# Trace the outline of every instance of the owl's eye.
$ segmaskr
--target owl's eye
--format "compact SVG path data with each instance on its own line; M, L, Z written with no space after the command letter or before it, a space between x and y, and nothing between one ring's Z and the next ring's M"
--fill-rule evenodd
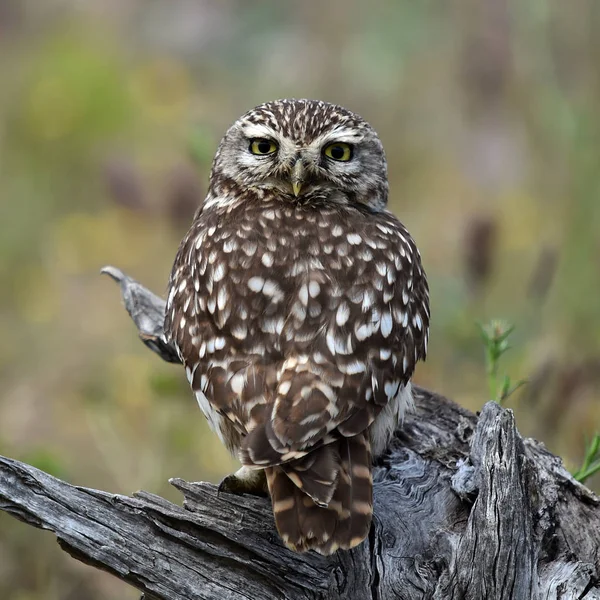
M258 138L251 140L249 149L252 154L259 155L267 155L275 153L277 150L277 145L272 141L267 139Z
M346 162L351 160L353 153L352 146L346 143L340 142L334 142L325 147L324 152L325 156L332 159L336 161Z

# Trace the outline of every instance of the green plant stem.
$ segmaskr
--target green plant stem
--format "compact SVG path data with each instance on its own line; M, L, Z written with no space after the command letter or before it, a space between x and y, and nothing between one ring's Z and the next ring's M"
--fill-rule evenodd
M586 445L586 449L583 461L581 466L573 475L574 478L583 484L589 477L600 471L600 433L596 433L590 443Z

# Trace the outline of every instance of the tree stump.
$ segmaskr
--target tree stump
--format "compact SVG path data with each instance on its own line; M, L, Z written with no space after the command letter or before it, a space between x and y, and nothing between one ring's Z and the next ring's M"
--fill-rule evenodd
M369 537L359 547L324 558L316 553L296 554L284 547L275 530L268 498L220 493L213 484L170 480L184 496L183 507L143 491L129 497L70 485L24 463L0 456L0 508L31 525L55 532L60 546L77 559L107 571L142 590L146 599L176 600L296 600L392 600L573 599L600 600L600 499L565 470L561 461L536 440L520 438L512 412L489 401L477 416L437 394L415 387L416 407L396 433L388 452L378 460L374 474L374 519ZM124 303L145 344L165 360L179 362L176 351L162 341L164 301L111 266L104 271L120 283Z

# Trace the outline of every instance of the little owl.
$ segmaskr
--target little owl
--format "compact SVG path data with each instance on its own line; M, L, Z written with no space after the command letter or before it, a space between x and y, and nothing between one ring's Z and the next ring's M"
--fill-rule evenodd
M175 344L197 400L212 429L244 466L221 484L228 491L269 491L277 530L287 547L300 552L313 549L325 555L360 544L368 534L373 512L372 460L384 451L406 408L413 405L410 380L418 360L426 357L429 319L428 287L418 249L404 226L386 209L388 190L386 159L378 135L361 117L339 106L319 101L294 99L268 102L246 113L225 133L213 162L208 193L178 251L171 276L165 322L166 339Z

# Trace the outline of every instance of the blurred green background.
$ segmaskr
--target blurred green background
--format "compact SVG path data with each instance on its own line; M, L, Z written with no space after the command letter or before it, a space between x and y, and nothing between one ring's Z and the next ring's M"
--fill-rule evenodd
M418 240L430 281L433 313L429 360L417 370L417 381L476 411L488 398L482 345L474 322L500 316L516 324L512 350L503 360L503 370L531 382L509 401L522 432L542 440L572 468L581 461L585 441L600 424L600 36L599 0L449 0L363 1L133 0L0 0L0 453L29 462L74 483L126 494L141 488L179 500L166 481L170 476L218 481L234 464L209 430L188 389L182 369L161 362L140 344L113 282L97 274L104 264L115 264L157 292L163 293L177 246L205 192L211 158L224 129L243 112L262 101L282 97L315 97L342 104L362 114L380 133L388 153L392 208ZM0 514L0 598L4 600L138 599L137 591L64 555L51 537Z

